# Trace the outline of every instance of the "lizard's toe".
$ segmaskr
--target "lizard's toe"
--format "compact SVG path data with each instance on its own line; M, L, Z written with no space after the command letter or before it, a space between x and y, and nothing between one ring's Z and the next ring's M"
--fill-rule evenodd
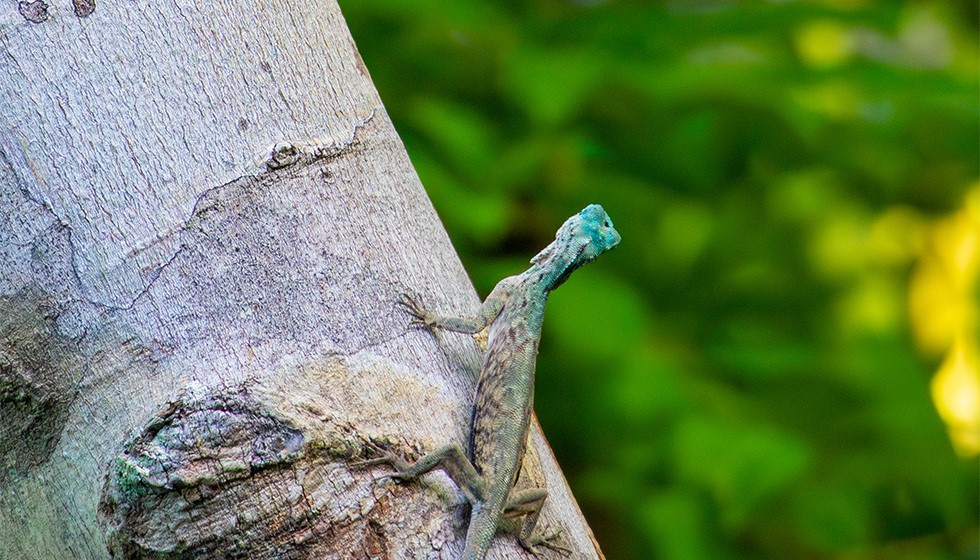
M563 531L559 530L547 535L536 534L524 539L519 539L519 542L523 548L535 555L539 554L538 546L561 553L563 555L567 555L571 554L571 550L555 542Z
M410 314L418 316L424 313L424 309L423 307L416 298L406 293L401 293L395 303L406 309Z

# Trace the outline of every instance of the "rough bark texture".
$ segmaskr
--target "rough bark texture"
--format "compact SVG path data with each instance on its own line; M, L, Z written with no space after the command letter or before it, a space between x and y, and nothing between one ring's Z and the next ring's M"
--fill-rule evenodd
M416 294L439 311L463 313L477 308L478 300L422 188L333 2L43 2L7 3L0 14L0 534L0 559L209 558L453 558L460 552L467 518L460 494L439 474L411 486L378 483L375 470L350 470L349 460L365 455L367 442L390 442L421 453L449 441L465 442L478 356L473 340L413 330L393 303L401 291ZM541 522L562 533L575 558L601 557L537 426L523 476L552 493ZM490 558L524 557L510 537L499 537Z

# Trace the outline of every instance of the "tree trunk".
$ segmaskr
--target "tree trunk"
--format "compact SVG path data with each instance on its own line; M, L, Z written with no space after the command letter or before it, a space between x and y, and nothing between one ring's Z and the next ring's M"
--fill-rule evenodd
M472 339L446 334L439 340L408 325L408 317L392 304L401 292L413 293L441 312L471 313L479 302L369 80L335 2L107 2L8 3L0 17L0 478L0 559L207 558L455 558L462 549L467 510L459 492L439 473L420 484L395 485L375 480L377 470L351 468L347 463L370 453L368 442L388 442L417 453L466 439L479 352ZM574 559L602 557L537 426L520 484L546 484L550 494L541 523L562 533ZM512 537L497 538L491 558L522 557Z

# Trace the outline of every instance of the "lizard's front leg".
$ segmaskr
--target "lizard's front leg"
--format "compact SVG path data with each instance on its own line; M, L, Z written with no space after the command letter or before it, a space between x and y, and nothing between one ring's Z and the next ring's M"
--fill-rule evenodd
M415 298L406 294L402 294L397 303L414 317L412 323L426 328L430 330L439 329L468 334L475 334L485 329L501 312L513 288L513 278L508 278L499 282L483 303L479 311L473 317L450 317L440 316L430 312Z
M562 553L569 554L569 550L553 542L559 536L560 530L545 536L534 532L540 513L547 495L547 490L542 487L519 491L513 489L505 506L504 516L510 518L524 515L524 520L517 536L519 542L523 548L535 554L537 546L542 546Z
M387 451L380 457L359 462L351 466L359 467L386 464L390 465L396 469L396 473L389 476L400 481L414 480L436 468L441 468L460 489L471 504L482 502L485 497L485 487L482 479L459 445L455 444L450 444L422 457L414 463L408 463L403 457Z

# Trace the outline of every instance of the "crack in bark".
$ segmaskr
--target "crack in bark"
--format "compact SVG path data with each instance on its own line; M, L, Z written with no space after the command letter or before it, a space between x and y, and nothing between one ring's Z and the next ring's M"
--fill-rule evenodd
M320 159L331 158L342 154L356 143L358 133L377 115L377 108L371 110L368 115L353 126L349 138L343 142L326 144L315 141L286 141L274 144L264 162L264 166L270 171L301 163L311 163Z
M125 311L133 309L140 299L147 294L165 270L171 266L187 247L183 242L169 257L166 261L155 268L149 275L149 279L141 289L124 305L117 305L104 301L100 301L90 294L88 288L79 271L78 252L74 239L74 230L67 220L56 212L51 202L38 193L34 193L26 182L16 170L30 167L23 161L20 166L14 165L13 157L14 151L7 149L0 149L0 157L13 174L19 184L22 195L51 215L56 224L66 232L71 264L71 275L78 285L82 301L98 309L109 311ZM338 143L327 144L313 143L292 143L300 152L296 161L289 162L289 166L301 163L309 164L319 160L339 157L349 151L357 142L358 135L374 118L379 110L373 107L367 116L353 124L348 138ZM195 197L189 217L185 219L181 225L154 240L150 245L165 242L174 236L184 234L199 214L201 204L214 194L232 186L251 179L255 179L277 169L269 163L274 154L270 154L264 168L256 166L249 170L243 170L243 174L222 184L206 189ZM132 254L138 254L148 247L137 248Z
M22 150L15 150L9 145L0 145L0 159L10 171L19 188L20 192L25 199L41 208L42 212L49 213L54 222L51 228L45 228L42 232L52 229L59 228L65 231L70 257L72 278L77 282L82 296L87 303L95 304L86 293L85 285L79 273L79 267L77 263L77 251L73 240L74 232L72 227L54 208L52 203L40 193L32 192L31 184L18 170L33 169L24 157ZM37 236L29 243L17 244L22 247L31 246L36 242ZM16 162L14 160L17 155L21 156L20 161Z
M348 358L352 358L363 352L389 343L402 338L409 334L413 330L411 326L404 330L388 337L384 337L375 341L367 342L352 349L346 350L336 350L329 352L329 356Z

